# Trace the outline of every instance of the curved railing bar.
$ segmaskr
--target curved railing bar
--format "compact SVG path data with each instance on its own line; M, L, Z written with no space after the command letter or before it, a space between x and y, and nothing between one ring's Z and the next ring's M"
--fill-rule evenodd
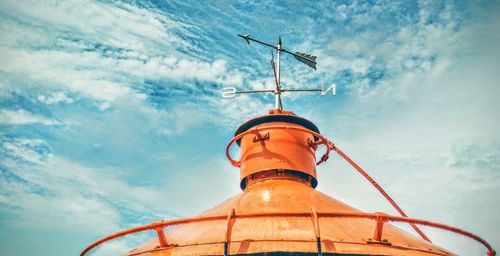
M328 159L331 149L329 146L331 142L327 138L320 134L303 127L290 126L276 125L278 126L273 126L255 127L248 130L244 132L239 134L231 139L226 147L226 155L231 164L236 167L240 166L240 160L234 160L231 156L229 151L232 145L235 142L239 140L245 136L251 134L258 134L259 131L274 129L279 129L296 130L308 133L320 139L314 143L315 145L324 144L326 147L326 151L324 154L316 164L318 165L324 162Z
M155 230L159 228L165 228L171 226L182 224L187 224L191 223L207 221L211 221L224 219L228 216L222 215L215 215L213 216L199 217L183 218L171 220L165 220L157 221L147 224L127 229L120 231L102 238L94 242L88 246L81 252L80 256L84 256L86 254L91 250L99 245L111 240L131 234L138 233L144 231L151 230Z
M368 219L385 222L386 221L412 223L436 228L456 233L474 240L486 247L488 256L495 256L496 252L488 242L480 237L470 232L451 226L439 223L421 219L412 218L389 215L381 213L360 213L338 212L325 212L321 213L317 212L318 217L341 218L355 218ZM92 249L108 241L131 234L149 230L153 230L154 231L168 227L177 225L208 221L223 220L227 219L227 215L215 215L211 216L207 216L158 221L148 224L124 230L118 232L102 238L94 242L88 246L81 252L80 256L84 256ZM300 212L298 213L247 213L235 214L231 217L234 219L252 218L267 217L305 217L310 218L311 212Z

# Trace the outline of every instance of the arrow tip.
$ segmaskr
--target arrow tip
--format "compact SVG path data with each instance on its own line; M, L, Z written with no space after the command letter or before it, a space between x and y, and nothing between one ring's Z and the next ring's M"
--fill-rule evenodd
M242 34L244 35L240 34L238 34L236 35L244 39L247 43L248 44L250 43L249 39L250 35L248 34Z

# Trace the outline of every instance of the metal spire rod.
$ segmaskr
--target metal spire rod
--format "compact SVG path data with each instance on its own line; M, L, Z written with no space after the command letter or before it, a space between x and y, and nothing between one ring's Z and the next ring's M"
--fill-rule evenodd
M281 97L280 75L280 70L281 70L280 66L281 52L281 38L280 35L276 46L277 54L277 70L276 74L277 78L277 81L275 89L275 109L278 109L282 110Z

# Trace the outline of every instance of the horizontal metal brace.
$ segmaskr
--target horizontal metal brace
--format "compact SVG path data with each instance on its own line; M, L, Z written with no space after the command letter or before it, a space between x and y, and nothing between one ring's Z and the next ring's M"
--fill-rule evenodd
M275 92L275 90L247 90L243 91L236 91L233 93L238 94L254 93L270 92Z
M312 91L312 92L316 91L320 91L320 92L324 90L320 89L309 89L305 88L307 89L283 89L280 91L285 92L289 91L296 92L305 92Z

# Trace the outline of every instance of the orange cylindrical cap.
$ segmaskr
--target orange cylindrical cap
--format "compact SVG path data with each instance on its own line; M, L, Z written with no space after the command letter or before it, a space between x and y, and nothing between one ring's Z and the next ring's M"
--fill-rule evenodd
M313 123L290 112L280 111L276 113L274 109L271 114L255 118L246 122L237 130L236 135L251 129L258 128L257 132L246 135L237 143L241 146L240 178L242 190L246 188L247 179L251 178L254 174L265 171L274 170L285 171L295 173L298 178L302 178L308 180L313 187L317 185L315 147L311 143L315 139L313 135L305 131L290 129L285 127L298 127L305 128L318 133L320 132Z

